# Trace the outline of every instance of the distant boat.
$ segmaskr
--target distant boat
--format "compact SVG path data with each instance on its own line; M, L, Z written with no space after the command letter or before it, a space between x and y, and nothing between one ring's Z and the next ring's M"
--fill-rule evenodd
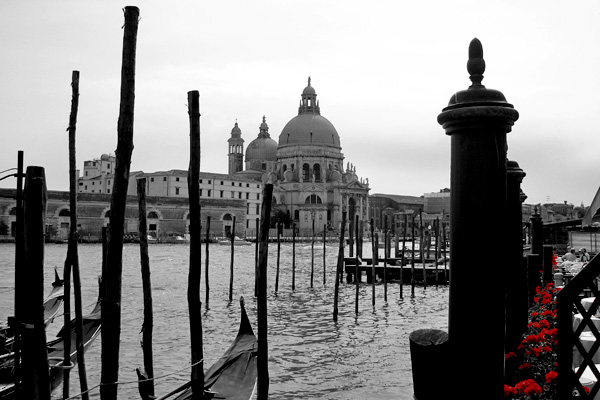
M235 236L234 241L234 246L248 246L252 244L251 242L245 240L240 238L237 236ZM231 245L231 239L222 239L224 240L219 240L219 244L224 245Z

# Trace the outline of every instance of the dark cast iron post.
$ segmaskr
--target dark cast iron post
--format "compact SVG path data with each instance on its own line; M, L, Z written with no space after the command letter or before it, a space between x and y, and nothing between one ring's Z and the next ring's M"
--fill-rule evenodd
M496 253L506 250L506 180L507 150L506 135L518 117L518 113L500 91L485 88L481 83L485 69L482 46L478 38L470 42L467 67L472 84L467 90L460 91L452 96L447 106L438 117L438 121L451 138L450 288L449 299L449 338L451 359L449 398L480 399L484 393L486 399L503 399L505 318L505 282L502 278L506 261ZM467 375L471 386L468 391L464 391L464 379ZM486 349L478 352L476 357L464 356L475 349ZM484 294L485 300L481 301L476 298ZM488 224L482 219L486 216L490 217ZM485 334L480 334L483 323Z
M521 189L521 183L526 174L515 161L507 160L507 228L506 275L512 283L506 286L506 347L505 352L515 352L521 341L522 334L526 331L528 320L528 306L527 269L523 255L522 214L522 203L526 198ZM512 382L512 376L518 365L508 365L511 361L507 360L506 371L506 382Z

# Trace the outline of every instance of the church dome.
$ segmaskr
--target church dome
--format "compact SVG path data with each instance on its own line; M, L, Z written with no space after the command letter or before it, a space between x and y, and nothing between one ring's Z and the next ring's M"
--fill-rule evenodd
M340 148L340 142L339 136L335 128L330 121L318 114L299 114L287 123L283 129L279 139L279 146L302 144L314 144L330 146Z
M263 120L260 126L259 136L251 142L247 147L246 152L246 162L258 161L262 162L269 161L276 161L278 143L271 138L268 132L268 126L266 123L266 119L263 115Z
M309 76L308 81L308 86L303 90L302 97L298 111L298 115L289 121L283 129L279 137L279 147L291 145L317 145L334 147L341 149L339 136L334 126L324 117L320 115L320 108L315 90L311 85L311 80Z

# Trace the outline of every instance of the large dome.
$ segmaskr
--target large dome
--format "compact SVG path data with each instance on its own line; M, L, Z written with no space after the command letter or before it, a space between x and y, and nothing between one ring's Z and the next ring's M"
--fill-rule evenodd
M246 150L246 162L257 161L276 161L277 149L278 145L276 141L271 138L268 132L268 126L266 123L266 119L263 115L263 120L260 126L258 137L249 144Z
M318 114L304 113L295 117L287 123L279 137L279 146L303 144L315 144L335 147L340 149L340 141L339 136L335 128L330 121Z
M334 126L327 119L320 115L320 108L315 90L311 85L311 80L309 76L307 86L303 90L297 116L290 120L283 129L279 137L279 147L291 145L317 145L334 147L338 149L341 149L339 136Z

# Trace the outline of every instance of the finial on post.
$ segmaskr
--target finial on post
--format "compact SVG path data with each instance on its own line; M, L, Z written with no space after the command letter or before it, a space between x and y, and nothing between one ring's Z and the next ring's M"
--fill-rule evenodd
M483 78L483 74L485 71L485 62L483 58L483 50L481 42L475 37L471 42L469 46L469 59L467 65L467 69L470 75L470 78L472 82L471 88L478 87L482 87L481 82Z
M310 88L311 84L311 78L309 75L308 80L308 85Z

